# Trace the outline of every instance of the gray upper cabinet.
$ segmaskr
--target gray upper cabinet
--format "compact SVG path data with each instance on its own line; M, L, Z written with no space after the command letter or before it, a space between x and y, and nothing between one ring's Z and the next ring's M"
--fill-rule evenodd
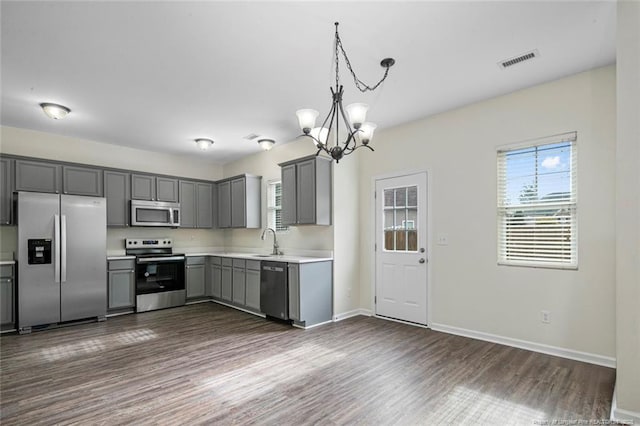
M196 228L196 211L197 207L196 200L196 185L194 182L184 181L180 180L179 185L181 218L180 221L180 226L183 228Z
M62 185L62 166L58 164L49 162L30 161L24 160L16 160L15 165L15 191L22 191L43 192L52 193L60 193Z
M218 201L217 205L218 215L218 228L231 228L231 181L226 181L218 184L218 198L217 196Z
M156 200L166 202L179 202L178 180L174 179L161 177L156 177Z
M12 213L12 203L13 181L13 174L14 160L5 158L1 158L0 161L0 224L5 225L13 224Z
M63 166L63 194L103 197L103 173L102 169L71 166Z
M139 200L159 201L170 202L179 202L178 191L178 180L169 178L152 176L153 175L131 174L131 198Z
M213 193L212 184L208 183L196 183L196 224L198 228L212 228L214 223L213 212Z
M133 199L155 201L156 190L155 186L156 182L154 176L133 174L131 176L131 198Z
M181 227L186 228L211 228L214 222L213 217L212 184L208 183L184 181L179 182L180 192L180 202L182 218L181 219Z
M129 173L110 171L104 171L104 195L107 201L107 226L120 227L124 227L129 226L130 177Z
M331 160L323 157L310 156L280 164L281 168L282 190L282 211L283 225L304 225L308 224L319 225L331 225Z
M217 184L218 217L218 228L261 228L261 183L262 179L260 176L242 175L224 181Z

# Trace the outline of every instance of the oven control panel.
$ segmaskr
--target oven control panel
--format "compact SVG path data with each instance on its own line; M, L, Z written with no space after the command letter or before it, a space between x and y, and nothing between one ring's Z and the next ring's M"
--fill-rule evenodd
M125 241L125 249L150 248L172 248L172 238L146 238L130 239L126 238Z

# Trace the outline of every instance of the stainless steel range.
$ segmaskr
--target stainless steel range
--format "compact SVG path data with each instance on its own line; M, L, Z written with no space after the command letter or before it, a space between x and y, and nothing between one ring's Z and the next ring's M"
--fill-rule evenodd
M184 280L185 255L173 253L172 238L146 238L144 239L125 239L126 255L136 255L136 312L142 312L184 305L186 300L185 279Z

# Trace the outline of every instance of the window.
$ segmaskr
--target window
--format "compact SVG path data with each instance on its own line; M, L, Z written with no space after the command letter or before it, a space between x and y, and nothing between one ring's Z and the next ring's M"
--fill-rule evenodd
M572 132L531 142L525 145L498 150L498 263L509 265L536 266L573 269L577 269L577 164L576 133Z
M384 189L384 251L393 251L414 252L418 250L418 243L417 239L418 233L416 227L418 211L417 200L417 186L411 186L407 187Z
M272 181L268 183L267 192L267 203L268 225L271 228L277 231L284 231L288 230L288 227L282 224L282 188L281 181Z

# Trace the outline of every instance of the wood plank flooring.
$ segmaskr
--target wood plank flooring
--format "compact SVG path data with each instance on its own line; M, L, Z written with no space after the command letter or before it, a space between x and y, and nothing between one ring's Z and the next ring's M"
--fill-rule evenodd
M612 369L367 317L358 317L304 331L212 303L204 303L172 309L111 318L106 321L22 335L4 335L0 340L1 396L1 425L85 424L271 424L286 425L315 424L328 425L359 424L365 425L464 424L533 424L534 420L571 419L608 419L615 374Z

